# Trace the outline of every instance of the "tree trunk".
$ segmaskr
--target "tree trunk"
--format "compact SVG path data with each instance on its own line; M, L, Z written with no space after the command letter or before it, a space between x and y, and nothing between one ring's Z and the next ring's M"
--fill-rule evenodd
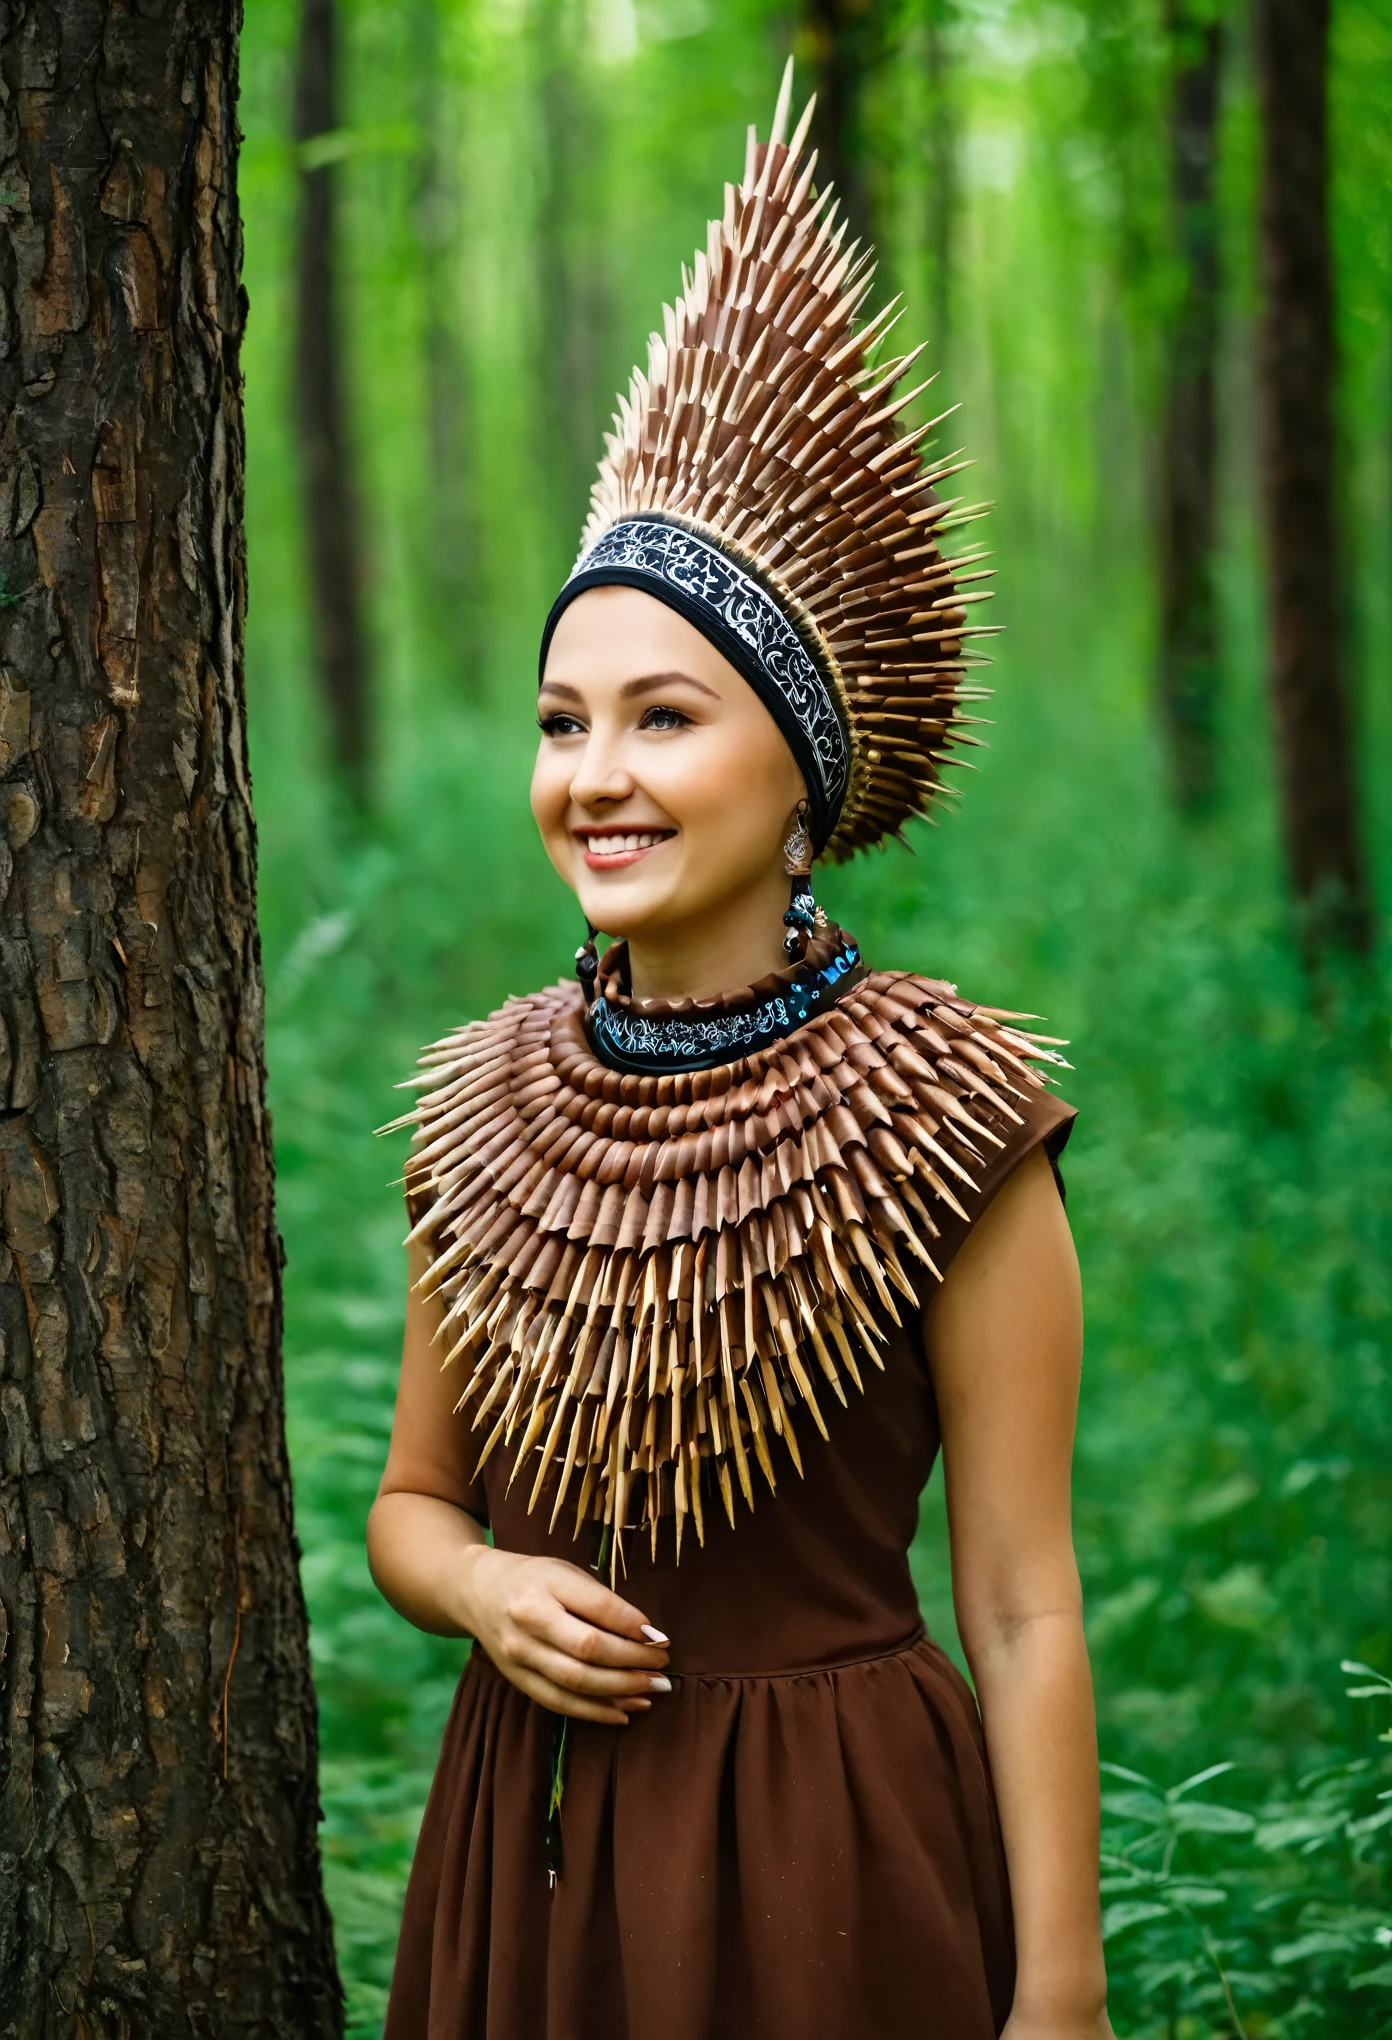
M1263 432L1263 486L1267 553L1268 669L1287 869L1309 942L1332 940L1366 949L1371 928L1341 652L1336 486L1334 301L1329 222L1327 119L1329 0L1255 0L1254 50L1261 123L1260 255L1263 287L1260 396Z
M362 550L347 408L339 283L336 265L338 70L336 0L302 0L295 95L295 137L301 149L299 217L295 273L295 406L303 481L307 546L316 653L335 758L349 792L358 800L365 798L369 756L368 652L362 617Z
M865 166L862 100L866 76L878 60L881 34L881 0L803 0L796 41L798 58L811 66L811 85L818 97L811 138L818 152L817 185L833 184L852 237L864 244L874 240L874 223Z
M479 596L480 533L472 481L472 416L459 314L460 268L459 107L442 66L440 0L417 0L412 12L413 42L420 93L418 110L421 152L415 211L423 303L422 342L426 388L428 527L421 533L429 580L428 609L436 661L466 692L477 693L482 683L484 617Z
M0 1703L0 2034L26 2040L90 2036L336 2035L342 2019L317 1849L316 1725L283 1430L280 1269L263 1067L263 1002L244 724L240 231L235 182L237 0L132 7L127 0L12 0L0 22L4 228L0 240L0 1020Z
M952 331L952 293L958 194L956 114L952 99L950 45L951 0L929 0L926 28L925 69L929 100L926 139L926 237L929 272L929 307L933 368L940 371L947 361Z
M1219 19L1189 20L1183 6L1172 0L1167 12L1173 66L1169 112L1170 174L1174 239L1181 275L1179 304L1168 343L1160 457L1160 608L1159 697L1174 797L1183 810L1200 813L1212 804L1217 790L1217 707L1220 671L1214 566L1217 478L1216 375L1219 336L1220 282L1215 186L1223 38Z
M555 507L561 570L573 560L602 446L602 428L610 415L610 392L601 389L599 371L608 313L607 275L595 211L594 173L598 139L584 68L585 27L572 0L537 0L532 22L539 68L538 93L542 135L536 239L537 302L540 340L538 421L543 435L543 469Z

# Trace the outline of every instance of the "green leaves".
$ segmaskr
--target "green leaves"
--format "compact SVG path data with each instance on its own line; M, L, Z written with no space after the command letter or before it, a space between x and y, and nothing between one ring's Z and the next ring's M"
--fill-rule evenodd
M1225 1759L1165 1790L1139 1771L1103 1764L1103 1923L1117 2028L1148 2036L1187 2018L1196 2036L1228 2035L1237 2030L1278 2040L1392 2031L1392 1863L1392 1799L1387 1760L1362 1757L1328 1765L1274 1788ZM1366 1702L1392 1700L1392 1680L1360 1662L1345 1660L1341 1671L1362 1682L1347 1689L1350 1698ZM1253 1807L1224 1803L1207 1791L1220 1779L1257 1788Z

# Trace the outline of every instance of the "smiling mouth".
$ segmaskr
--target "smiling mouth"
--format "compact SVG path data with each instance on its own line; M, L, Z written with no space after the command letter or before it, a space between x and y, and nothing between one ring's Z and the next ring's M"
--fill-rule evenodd
M632 864L675 836L675 830L590 830L573 832L584 849L586 865L593 870L609 870L621 868Z

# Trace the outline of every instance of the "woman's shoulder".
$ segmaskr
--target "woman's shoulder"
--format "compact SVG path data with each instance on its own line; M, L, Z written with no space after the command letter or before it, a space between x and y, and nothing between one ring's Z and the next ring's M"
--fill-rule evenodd
M1026 1156L1042 1147L1055 1169L1076 1117L1075 1110L1053 1087L1058 1072L1068 1068L1062 1039L1037 1031L1038 1016L976 1002L948 981L913 972L873 970L848 992L836 1009L866 1045L847 1049L850 1062L865 1067L867 1084L889 1110L892 1123L914 1130L918 1168L933 1189L932 1212L938 1231L932 1256L943 1274L970 1229Z

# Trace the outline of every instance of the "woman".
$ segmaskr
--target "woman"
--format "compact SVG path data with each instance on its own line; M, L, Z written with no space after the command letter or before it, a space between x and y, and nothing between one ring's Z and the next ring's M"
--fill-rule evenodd
M1072 1118L1035 1074L1048 1049L943 983L866 971L855 944L814 906L810 867L891 835L940 790L939 764L966 728L970 557L946 555L952 510L894 422L905 360L868 367L875 332L852 324L868 282L801 156L808 116L786 146L787 76L770 143L750 156L610 439L581 558L546 624L532 806L548 852L592 925L572 985L513 1002L426 1052L408 1182L411 1290L396 1422L368 1546L385 1597L427 1631L474 1637L415 1857L386 2027L388 2040L833 2040L926 2033L952 2040L1093 2040L1108 2034L1097 1902L1097 1769L1068 1494L1081 1332L1076 1264L1051 1166ZM923 1632L906 1556L938 1443L944 1450L957 1616L980 1702ZM598 961L594 929L622 938Z

